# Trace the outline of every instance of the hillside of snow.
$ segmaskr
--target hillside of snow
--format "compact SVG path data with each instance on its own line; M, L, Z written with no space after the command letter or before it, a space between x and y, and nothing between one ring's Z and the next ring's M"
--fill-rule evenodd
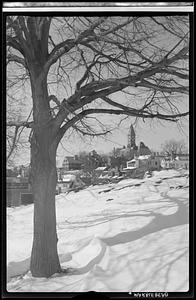
M68 270L66 274L55 274L49 279L32 277L29 268L33 234L33 204L12 208L7 208L7 288L8 292L84 292L88 291L109 292L145 292L184 292L189 290L189 220L188 213L189 191L189 180L188 171L180 171L171 170L167 171L154 172L152 178L136 179L125 179L117 183L103 185L91 186L76 193L61 194L56 197L57 230L58 234L58 251L62 267Z

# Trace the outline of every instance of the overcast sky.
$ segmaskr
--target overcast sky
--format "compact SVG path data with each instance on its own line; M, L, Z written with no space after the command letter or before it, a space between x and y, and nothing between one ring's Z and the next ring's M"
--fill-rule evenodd
M76 155L81 151L90 151L95 150L99 153L108 153L115 147L120 147L127 146L127 135L130 126L133 122L136 134L136 144L138 145L142 141L151 149L155 151L161 151L161 145L167 140L173 139L178 140L184 140L188 145L189 133L189 124L187 119L181 123L167 122L162 122L155 120L153 122L148 120L138 120L135 124L135 118L131 118L127 119L118 126L120 119L116 116L105 115L103 116L99 116L104 124L108 124L109 128L117 128L105 137L93 138L84 138L70 132L68 132L62 142L59 146L57 154L57 160L60 165L65 155ZM15 162L17 165L22 164L28 164L30 160L29 150L25 149L21 153L20 157L16 157ZM186 95L185 97L177 99L179 109L183 111L188 111L188 98ZM29 86L23 94L29 101L25 101L27 110L30 111L31 107L31 95ZM57 90L50 89L52 94L56 94L59 99L62 100L62 95L65 95L65 91L61 88L59 86ZM124 96L113 95L111 98L117 102L126 101ZM160 43L164 46L169 36L165 36ZM24 115L28 115L27 112L23 111ZM79 71L77 75L81 75ZM20 92L18 96L22 96ZM171 43L170 47L173 47ZM74 82L76 79L74 76ZM131 99L132 102L135 99Z
M98 152L107 153L115 147L120 147L127 146L127 134L130 126L132 122L132 119L128 119L121 127L105 137L99 137L91 139L84 138L74 135L73 137L69 137L67 141L65 137L62 142L63 146L59 144L57 160L61 161L64 155L69 155L76 154L80 151L90 151L94 149ZM183 127L179 129L180 123L179 125L175 123L171 122L165 122L159 125L158 121L152 121L154 122L146 121L138 120L138 122L135 126L136 138L136 144L138 145L142 141L151 149L157 151L161 151L161 145L167 140L173 139L178 140L184 140L188 145L189 133L189 126L188 121L183 121Z
M109 153L114 147L116 148L120 147L127 146L127 135L129 128L131 124L135 120L130 119L123 123L122 123L120 128L116 129L110 134L104 137L86 138L80 137L74 133L70 136L65 136L58 148L57 157L57 166L61 166L63 160L65 156L70 156L78 154L81 151L85 151L89 152L95 150L99 153ZM179 128L180 125L172 122L166 122L159 124L157 120L152 122L148 121L143 122L142 120L138 120L137 124L134 126L136 134L136 144L138 145L142 141L151 149L155 151L161 151L161 145L167 140L173 139L176 140L184 140L188 147L189 139L189 124L188 120L183 122L183 127ZM26 148L18 154L15 158L15 165L25 165L30 163L30 150Z

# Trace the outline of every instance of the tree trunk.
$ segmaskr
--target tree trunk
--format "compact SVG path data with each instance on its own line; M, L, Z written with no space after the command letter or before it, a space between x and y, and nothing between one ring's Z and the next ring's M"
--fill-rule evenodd
M48 277L53 274L61 271L57 250L57 241L58 241L56 229L55 193L57 180L56 165L56 150L50 143L49 131L44 130L39 139L39 146L36 142L35 136L33 136L31 146L31 178L34 203L34 237L31 258L31 262L30 269L33 276L38 277Z
M48 277L53 274L61 271L57 250L57 241L58 241L56 229L55 193L57 180L56 163L56 152L57 148L56 135L53 125L48 98L47 85L46 79L40 82L39 80L34 79L32 82L32 88L34 124L33 133L31 140L31 170L30 179L34 202L34 234L30 268L32 275L36 277Z

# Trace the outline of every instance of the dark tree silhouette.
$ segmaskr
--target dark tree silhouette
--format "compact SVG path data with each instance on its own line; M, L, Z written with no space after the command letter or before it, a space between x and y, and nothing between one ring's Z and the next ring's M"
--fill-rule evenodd
M91 17L85 16L53 17L21 16L7 16L6 20L7 38L7 77L9 81L9 93L22 95L26 90L32 94L29 98L32 103L32 119L18 122L9 120L7 126L15 128L26 127L31 129L30 139L31 153L31 173L30 177L34 200L34 234L30 268L33 276L39 277L43 276L48 277L57 272L61 272L57 249L57 240L55 206L55 189L57 180L56 163L56 154L57 148L63 136L71 128L84 135L97 135L106 134L108 130L100 120L101 114L111 114L124 117L128 116L146 119L157 119L165 121L177 122L180 118L188 115L188 111L181 103L186 104L189 91L188 82L189 20L188 16L162 16L158 17L132 16Z

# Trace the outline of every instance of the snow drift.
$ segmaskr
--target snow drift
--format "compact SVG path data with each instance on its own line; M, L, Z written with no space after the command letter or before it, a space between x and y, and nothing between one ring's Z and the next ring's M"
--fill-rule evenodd
M165 292L179 292L188 290L189 275L188 222L188 195L189 180L187 171L168 171L154 172L152 178L138 179L127 179L116 183L89 187L77 193L61 194L56 197L57 230L59 240L58 249L61 265L67 272L60 274L55 274L50 278L33 278L29 270L33 228L33 205L7 209L7 291L12 292L80 292L88 291L111 292L152 291Z

